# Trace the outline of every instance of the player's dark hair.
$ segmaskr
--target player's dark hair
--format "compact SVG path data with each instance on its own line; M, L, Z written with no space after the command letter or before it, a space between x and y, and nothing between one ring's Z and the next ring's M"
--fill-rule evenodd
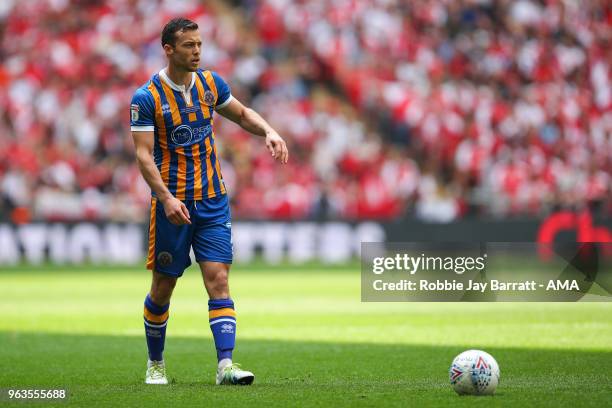
M161 40L162 46L168 44L174 47L176 44L176 33L180 31L187 30L194 30L198 29L198 25L194 22L188 19L182 17L178 17L171 20L165 25L162 31Z

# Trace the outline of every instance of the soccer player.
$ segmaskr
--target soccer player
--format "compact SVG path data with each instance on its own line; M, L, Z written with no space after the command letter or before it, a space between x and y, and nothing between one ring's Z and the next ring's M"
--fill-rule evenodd
M201 271L208 296L209 320L218 358L216 384L251 384L254 379L253 373L243 370L232 361L236 332L236 311L229 292L228 275L232 260L231 217L226 188L222 176L213 128L213 112L217 112L253 134L263 137L272 157L284 164L289 158L286 144L276 131L258 114L234 98L227 83L215 72L199 68L202 43L197 24L185 18L176 18L166 24L162 32L161 42L169 64L135 92L131 104L131 128L139 169L152 191L147 268L152 270L152 285L144 303L144 325L149 356L145 382L149 384L167 384L163 353L171 296L177 280L191 263L189 254L192 247Z

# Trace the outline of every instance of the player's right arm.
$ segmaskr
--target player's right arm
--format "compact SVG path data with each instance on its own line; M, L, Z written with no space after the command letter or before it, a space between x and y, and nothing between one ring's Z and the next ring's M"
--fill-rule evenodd
M189 212L184 203L179 200L172 195L165 184L155 163L153 155L154 141L154 102L151 94L142 88L135 93L131 103L131 124L132 136L134 143L137 163L140 171L143 177L162 204L167 218L174 224L178 225L187 224L191 224L189 217Z
M159 201L163 204L166 216L172 223L178 225L187 224L191 224L189 217L189 212L184 203L179 200L172 195L163 181L160 172L155 164L152 152L153 151L154 137L153 132L139 131L132 131L132 136L134 141L137 164L142 175L145 180L155 194Z

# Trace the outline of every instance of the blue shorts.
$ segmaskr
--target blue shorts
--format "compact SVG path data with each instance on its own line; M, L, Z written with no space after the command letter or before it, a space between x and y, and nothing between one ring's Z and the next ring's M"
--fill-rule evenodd
M203 199L198 201L188 201L184 202L190 214L191 225L176 225L171 223L166 216L163 206L156 198L152 198L149 231L149 242L147 268L170 276L181 277L185 269L191 265L190 248L194 250L196 261L214 261L228 264L232 263L231 214L227 194L219 197Z

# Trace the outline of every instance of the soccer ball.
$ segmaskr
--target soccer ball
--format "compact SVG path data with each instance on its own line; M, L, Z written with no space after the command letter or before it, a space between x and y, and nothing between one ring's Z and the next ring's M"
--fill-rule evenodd
M483 351L477 350L468 350L456 356L450 367L449 372L450 382L456 392L461 395L492 395L495 391L498 384L500 373L498 364L494 358L489 354Z

